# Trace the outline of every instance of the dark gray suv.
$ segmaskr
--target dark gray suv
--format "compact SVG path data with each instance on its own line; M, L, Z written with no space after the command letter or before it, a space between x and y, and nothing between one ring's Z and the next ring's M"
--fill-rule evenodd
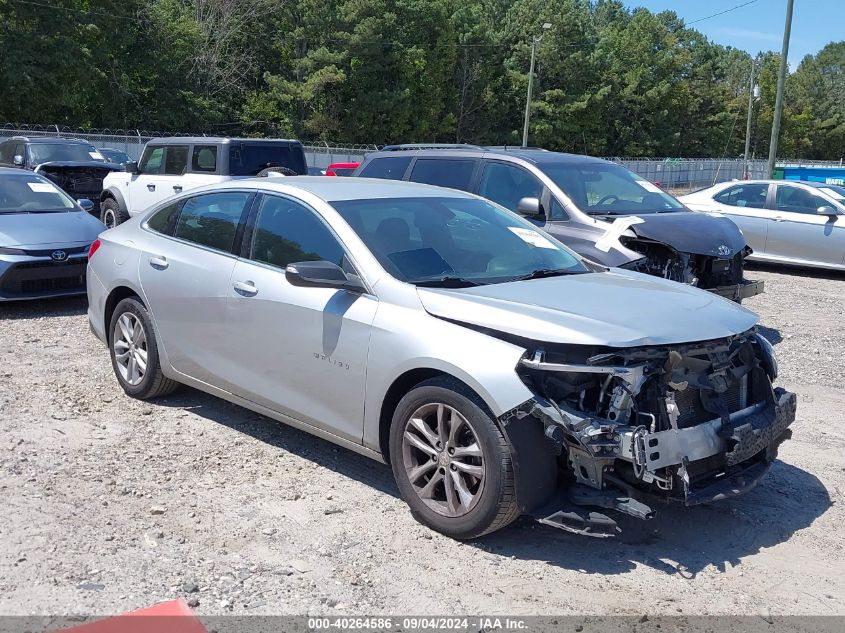
M763 292L763 283L744 279L744 258L752 252L737 226L730 219L691 212L680 202L652 183L615 163L592 157L521 148L489 148L466 145L394 145L368 155L356 172L355 176L402 180L431 184L475 193L525 216L585 257L608 266L625 268L697 286L736 301Z

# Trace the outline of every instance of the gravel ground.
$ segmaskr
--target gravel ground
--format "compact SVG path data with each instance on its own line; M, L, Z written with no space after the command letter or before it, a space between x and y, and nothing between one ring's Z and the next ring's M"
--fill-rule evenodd
M106 350L88 333L84 299L0 307L0 495L7 507L0 517L0 614L110 614L182 596L200 613L313 614L845 614L845 563L842 496L845 485L842 367L845 340L840 333L844 276L761 268L751 275L767 280L767 293L749 300L779 352L782 385L800 394L794 433L765 482L744 497L709 507L660 509L653 522L624 521L622 536L604 541L578 537L524 520L482 540L466 543L451 541L416 524L399 498L388 467L186 387L164 400L146 404L125 397L113 377Z

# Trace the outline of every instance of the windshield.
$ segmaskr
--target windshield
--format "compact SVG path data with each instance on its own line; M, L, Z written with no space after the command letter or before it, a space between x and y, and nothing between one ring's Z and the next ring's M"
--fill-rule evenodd
M578 256L518 216L484 200L444 197L357 200L333 202L333 206L352 227L386 270L399 280L422 285L465 286L511 281L520 278L589 272Z
M840 204L845 205L845 186L826 184L819 188L820 191L826 194L835 200Z
M108 149L104 149L99 151L108 161L119 164L124 164L130 161L132 159L127 154L123 152L118 150Z
M621 166L610 163L577 164L557 163L550 163L538 166L570 199L581 211L593 215L615 215L655 213L675 211L685 209L681 203L655 185Z
M94 146L79 144L51 143L34 143L29 146L30 160L31 164L38 164L55 161L79 161L104 160L102 156Z
M77 209L73 201L53 184L33 174L24 173L20 175L0 174L0 214L36 212L64 212Z

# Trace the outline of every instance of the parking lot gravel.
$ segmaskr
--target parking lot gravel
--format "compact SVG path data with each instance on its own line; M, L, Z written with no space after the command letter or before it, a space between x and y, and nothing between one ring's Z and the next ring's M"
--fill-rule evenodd
M415 523L398 494L388 467L186 387L166 399L143 403L124 396L114 379L106 350L88 331L85 299L0 305L0 615L113 614L182 596L199 614L759 614L845 614L845 551L843 497L845 482L842 305L845 275L768 268L750 271L749 276L766 280L766 292L745 304L762 316L762 331L777 347L781 374L778 383L798 393L799 405L793 439L782 446L780 457L763 483L744 497L706 507L660 507L652 522L622 521L622 535L605 541L576 536L523 519L494 535L466 543L454 542Z

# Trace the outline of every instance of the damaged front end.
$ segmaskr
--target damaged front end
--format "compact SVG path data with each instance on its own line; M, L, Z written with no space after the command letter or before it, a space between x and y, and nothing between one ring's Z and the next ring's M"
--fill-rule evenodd
M38 165L34 171L49 179L77 201L85 199L91 200L95 206L91 209L92 216L99 217L99 203L103 187L103 181L108 174L115 171L123 171L119 165L97 161L53 161Z
M778 446L792 434L788 428L795 417L796 395L771 386L778 370L770 345L760 334L750 331L729 338L685 345L623 349L589 349L577 346L549 345L528 350L517 371L536 397L501 417L509 436L518 437L519 428L531 418L541 422L545 444L556 460L558 490L565 494L531 511L543 522L578 533L605 536L615 533L615 521L591 508L604 508L645 519L653 517L650 500L676 502L688 506L728 498L746 492L762 478L777 455Z

